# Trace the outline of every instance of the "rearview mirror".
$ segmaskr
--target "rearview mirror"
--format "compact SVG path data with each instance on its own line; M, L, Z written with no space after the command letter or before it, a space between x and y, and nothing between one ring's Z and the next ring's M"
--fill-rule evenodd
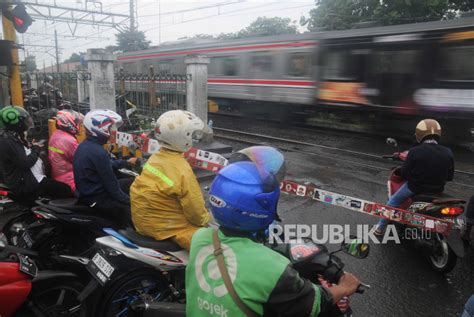
M397 140L393 138L387 138L386 140L386 144L391 145L389 146L397 147L398 145Z
M341 250L345 253L352 256L357 258L362 259L366 258L369 254L370 249L369 244L365 243L363 243L360 238L359 240L357 237L351 236L347 239L341 245Z

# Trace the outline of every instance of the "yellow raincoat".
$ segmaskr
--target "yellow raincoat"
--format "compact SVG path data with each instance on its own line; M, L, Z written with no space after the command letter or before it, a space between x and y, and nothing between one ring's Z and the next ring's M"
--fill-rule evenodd
M152 155L144 167L141 175L136 178L130 189L132 220L137 231L141 234L160 240L171 238L182 247L189 250L192 236L194 232L208 223L210 215L206 208L201 190L191 167L180 152L176 152L161 148L159 152Z

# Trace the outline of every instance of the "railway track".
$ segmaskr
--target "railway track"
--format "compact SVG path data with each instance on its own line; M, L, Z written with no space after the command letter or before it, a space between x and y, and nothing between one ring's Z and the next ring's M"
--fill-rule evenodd
M254 133L246 132L224 128L214 127L214 136L217 138L252 145L267 145L275 147L285 151L295 152L313 156L324 157L335 160L342 160L349 161L355 165L381 171L389 170L393 164L393 160L389 162L381 157L384 154L372 154L364 152L342 148L297 140ZM458 177L465 179L474 176L474 172L456 169L455 172ZM354 156L362 158L369 159L372 163L364 163L349 159L347 155ZM467 187L474 188L474 186L465 183L451 182L454 184ZM340 153L346 156L333 155Z

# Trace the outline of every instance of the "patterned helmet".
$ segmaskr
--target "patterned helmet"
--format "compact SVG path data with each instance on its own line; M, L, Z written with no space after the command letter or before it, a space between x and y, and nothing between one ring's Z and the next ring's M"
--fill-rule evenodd
M4 129L21 133L30 129L34 127L33 121L30 115L24 108L17 106L6 106L0 110L0 128L4 128Z
M155 125L155 135L156 137L163 147L180 152L187 152L193 145L193 139L199 139L203 135L204 124L201 119L192 113L187 111L177 110L173 110L163 113L158 119Z
M441 136L442 132L442 129L440 125L437 120L431 119L424 119L417 124L415 134L417 142L420 143L424 141L424 139L430 136L434 138L439 140Z
M86 130L89 135L96 137L109 138L111 135L111 131L121 126L123 122L121 116L113 111L109 110L95 110L86 114L84 121L84 125Z
M61 130L65 131L73 135L77 135L80 131L80 127L85 117L80 113L72 110L66 109L68 110L62 110L57 113L56 118L56 127Z

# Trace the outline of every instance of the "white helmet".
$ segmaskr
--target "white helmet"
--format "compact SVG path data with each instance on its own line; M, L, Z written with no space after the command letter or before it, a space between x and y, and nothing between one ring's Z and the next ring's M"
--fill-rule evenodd
M90 135L98 137L99 136L109 138L112 130L115 130L122 125L123 121L121 116L114 112L110 110L96 110L88 112L85 116L83 124L85 128Z
M198 139L202 137L204 126L203 121L191 112L179 110L172 110L161 115L156 122L155 127L156 137L163 147L180 152L186 152L193 146L193 138Z

